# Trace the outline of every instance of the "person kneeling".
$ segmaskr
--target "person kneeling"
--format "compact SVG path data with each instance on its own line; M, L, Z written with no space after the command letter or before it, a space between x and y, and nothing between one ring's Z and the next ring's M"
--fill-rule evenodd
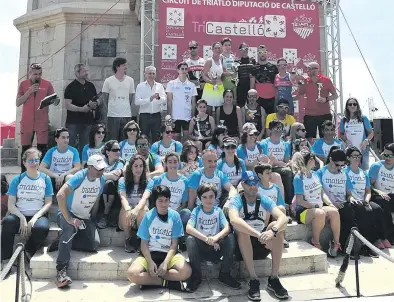
M256 274L253 261L255 258L263 259L267 257L271 249L272 257L272 268L271 275L268 279L268 290L273 292L275 296L281 299L288 299L288 293L279 280L278 275L282 257L284 238L284 231L287 225L288 219L282 211L275 204L271 199L266 196L258 194L258 187L259 179L255 172L247 171L242 174L242 185L244 192L237 195L229 202L229 214L230 222L236 231L238 245L241 254L251 278L249 285L248 298L253 301L260 301L260 283ZM267 218L266 213L272 215L275 221L266 226Z
M230 226L222 210L214 205L215 203L217 192L216 186L205 183L200 185L197 191L198 198L200 199L202 204L194 209L186 227L186 230L189 235L186 240L186 244L192 270L192 276L188 282L187 286L187 290L191 292L195 292L202 281L201 270L201 260L217 261L223 256L219 277L219 282L235 289L240 289L240 284L230 274L233 262L233 258L235 247L234 235L231 232Z
M179 215L176 211L169 208L169 204L171 193L168 187L160 185L152 189L152 196L153 206L144 216L138 230L137 236L141 238L141 256L136 259L128 269L127 276L130 281L138 285L143 289L147 286L161 286L179 290L184 290L183 281L187 280L191 274L191 269L181 254L177 254L178 239L184 235L182 223Z

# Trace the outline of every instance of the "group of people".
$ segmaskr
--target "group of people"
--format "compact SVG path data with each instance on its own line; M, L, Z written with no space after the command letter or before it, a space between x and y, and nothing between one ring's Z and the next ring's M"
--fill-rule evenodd
M344 115L338 129L329 112L329 102L337 98L332 82L318 73L318 63L308 65L308 78L298 84L298 96L292 96L293 76L286 72L286 60L279 58L277 66L268 62L266 46L259 46L259 62L255 62L247 56L248 47L244 42L240 47L242 57L238 59L231 54L231 40L227 38L213 45L213 57L205 62L198 54L197 41L189 42L190 59L177 65L179 77L165 86L155 81L156 69L152 65L145 68L146 81L138 84L134 92L134 80L126 75L126 59L116 58L113 65L114 75L105 81L101 97L97 99L94 87L87 80L87 68L79 63L75 68L76 79L65 90L67 125L54 131L56 146L46 151L43 132L33 124L30 134L43 135L35 148L31 148L31 136L25 137L22 158L23 172L11 181L8 191L8 215L2 220L2 260L11 257L15 234L29 235L26 251L30 258L47 237L49 226L46 215L52 203L52 196L56 193L59 210L57 221L63 232L48 250L58 249L56 285L60 288L73 282L67 274L71 250L97 251L100 243L97 228L117 227L125 233L125 253L140 253L127 272L128 279L142 288L162 286L193 292L200 286L202 277L201 260L222 261L218 280L234 289L240 288L240 283L231 276L233 260L243 260L250 275L248 297L254 301L260 301L260 286L252 260L272 256L272 270L267 289L283 300L289 296L278 277L283 251L288 245L285 239L285 230L291 220L312 225L312 245L320 249L320 233L328 222L334 234L328 250L328 256L336 257L343 247L352 227L357 226L363 235L381 249L390 247L394 240L392 216L394 181L394 143L385 146L382 160L369 166L369 143L373 136L373 130L367 117L362 114L359 102L354 97L347 100ZM31 65L29 84L23 83L16 104L35 102L38 93L52 92L49 88L41 92L41 66ZM307 109L303 124L295 121L292 110L294 97L306 97ZM361 254L375 257L376 253L364 246ZM187 250L189 262L180 254L179 250ZM314 141L318 129L321 137Z

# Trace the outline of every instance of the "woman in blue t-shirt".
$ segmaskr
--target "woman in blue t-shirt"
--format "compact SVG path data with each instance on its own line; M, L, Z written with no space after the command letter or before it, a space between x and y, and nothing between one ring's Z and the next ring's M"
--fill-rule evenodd
M361 164L362 170L368 170L369 166L369 144L374 136L374 132L372 128L369 120L367 116L363 115L358 101L356 98L350 98L346 101L345 108L344 117L341 118L340 123L340 133L341 139L346 143L347 147L354 146L361 150L363 157Z
M34 148L30 148L23 153L22 157L22 161L27 171L14 177L9 186L8 193L8 210L9 214L2 220L1 245L1 260L9 259L12 255L15 235L19 233L23 236L28 236L29 238L25 246L26 253L29 260L34 254L39 246L43 243L47 236L49 231L49 223L46 214L51 206L52 202L53 189L50 177L43 173L38 171L41 156L41 152Z
M215 129L212 136L212 139L207 149L212 149L216 151L218 158L220 158L223 151L223 139L228 135L227 128L226 126L220 125L215 128Z
M131 158L137 154L137 150L135 145L137 138L140 134L140 128L138 124L134 120L130 120L124 127L123 130L123 134L125 138L119 145L120 145L120 151L121 151L120 155L123 160L127 163Z
M125 231L125 235L126 239L125 244L125 251L128 253L134 253L138 248L138 240L136 234L143 217L148 210L147 201L151 193L146 190L148 183L153 181L147 179L147 164L144 158L138 154L136 156L132 157L125 169L124 175L125 176L119 179L118 187L118 191L121 201L122 207L119 214L119 228Z
M244 160L248 170L253 170L254 166L260 161L260 158L263 154L263 150L260 144L257 140L259 133L254 124L250 123L243 124L243 130L240 141L240 144L237 149L237 153L238 157Z
M89 157L95 154L99 154L102 155L102 150L106 133L106 128L104 124L96 124L98 125L93 125L90 131L89 136L89 144L85 145L82 151L82 166L86 168L86 163Z
M180 156L180 160L179 173L183 175L187 178L189 178L194 171L203 166L201 157L198 154L198 149L194 142L189 140L190 141L186 141L183 145L182 152Z
M102 216L98 222L97 227L101 229L107 228L108 226L117 227L117 220L112 217L109 222L110 213L112 209L113 204L117 195L118 181L108 180L105 184L102 196L104 205L104 211ZM105 161L108 166L105 168L105 172L111 172L115 170L120 170L121 174L125 164L125 163L120 156L120 147L118 141L114 140L110 140L103 146L102 153L105 157ZM115 215L117 219L117 217L119 216Z
M165 124L167 125L162 125L160 129L161 135L161 140L158 141L154 143L151 147L151 148L150 152L157 154L162 160L169 152L181 153L182 149L182 145L180 142L173 139L175 132L171 124Z

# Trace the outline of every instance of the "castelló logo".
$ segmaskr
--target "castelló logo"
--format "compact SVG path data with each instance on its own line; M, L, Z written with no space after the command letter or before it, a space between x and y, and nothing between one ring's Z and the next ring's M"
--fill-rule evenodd
M293 23L293 29L302 39L306 39L308 37L312 34L314 30L315 24L312 24L312 19L307 17L303 14L295 19Z

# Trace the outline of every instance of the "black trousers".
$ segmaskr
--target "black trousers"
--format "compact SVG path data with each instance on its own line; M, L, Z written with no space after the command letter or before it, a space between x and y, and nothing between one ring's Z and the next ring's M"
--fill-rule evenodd
M276 172L276 173L280 174L284 188L285 194L284 198L286 203L290 205L291 205L294 195L293 178L294 176L292 170L288 167L273 167L272 172Z
M392 241L394 240L394 226L392 216L393 211L394 213L394 194L388 194L392 200L388 201L384 200L383 198L378 195L373 194L372 199L372 200L382 208L382 224L384 234L384 238L380 238L383 239L388 239Z
M324 137L323 132L322 125L325 120L330 120L331 122L333 118L331 114L324 114L326 115L313 116L305 115L304 118L304 124L306 131L306 138L316 138L317 132L317 127L319 127L319 137Z

